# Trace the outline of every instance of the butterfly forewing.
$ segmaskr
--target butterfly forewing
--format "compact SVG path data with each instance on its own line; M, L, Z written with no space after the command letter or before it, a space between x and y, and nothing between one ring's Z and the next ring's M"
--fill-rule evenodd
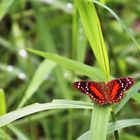
M77 89L83 93L87 94L93 101L99 103L99 104L103 104L104 102L104 96L101 91L100 92L101 86L102 84L97 82L87 81L89 82L85 81L80 81L73 83L73 87Z

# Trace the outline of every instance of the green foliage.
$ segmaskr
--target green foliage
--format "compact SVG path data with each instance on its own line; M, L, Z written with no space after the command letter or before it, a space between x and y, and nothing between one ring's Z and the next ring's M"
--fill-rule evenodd
M111 133L117 130L128 127L138 125L140 125L140 119L129 119L125 120L121 120L114 122L108 124L108 126L107 133ZM78 140L83 140L88 138L89 136L89 131L86 132L77 139Z
M57 63L58 64L62 65L62 66L74 71L77 72L81 73L87 76L92 78L93 76L97 81L99 80L103 80L102 78L103 74L96 68L93 68L89 66L83 64L69 59L62 57L61 56L48 53L45 53L41 51L30 49L28 48L27 50L30 52L34 53L41 56L49 59Z
M107 48L106 48L102 33L99 20L98 17L94 4L89 2L88 0L77 0L76 3L77 6L79 11L81 20L88 40L90 44L100 68L104 75L104 81L108 81L110 78L109 66L109 62L107 52ZM98 140L100 139L105 140L106 138L106 134L108 119L109 121L110 108L109 106L105 107L98 106L95 105L93 109L92 114L90 128L90 140ZM106 115L102 115L105 113L106 111ZM102 130L102 136L100 133Z
M130 98L134 96L134 94L136 94L140 89L140 82L137 83L128 91L126 96L125 97L117 107L115 110L115 114L117 114L128 101Z
M0 20L2 20L2 19L7 12L14 1L15 0L4 0L6 1L2 1L0 4Z
M120 1L118 0L110 1L102 0L98 1L92 0L68 0L44 1L3 0L0 4L0 43L1 47L0 56L0 84L1 88L0 93L0 139L5 140L19 139L22 140L33 140L37 139L42 140L60 139L65 140L71 140L76 139L81 140L92 139L97 140L114 139L113 133L119 133L121 139L136 140L140 138L139 131L140 120L139 115L140 98L139 91L140 88L139 45L137 41L140 37L139 10L139 1L125 0ZM134 86L129 91L125 93L126 95L119 104L108 106L99 106L90 102L88 97L73 89L72 84L74 81L81 80L106 81L113 77L121 77L128 76L135 78L136 82ZM114 119L111 118L110 111L114 112Z
M107 51L102 34L102 33L99 20L97 15L96 10L93 4L87 0L82 0L84 1L78 0L77 0L77 4L76 2L79 11L82 23L86 33L88 39L92 49L95 55L97 61L99 65L105 76L105 80L109 80L109 74L110 76L109 69L109 64L108 60Z
M77 101L65 100L61 102L61 100L57 101L58 100L54 100L54 101L51 102L53 103L46 103L42 104L36 103L22 108L12 112L8 113L4 115L0 118L0 127L1 127L11 122L20 118L28 115L31 114L42 111L46 110L55 109L62 109L71 108L86 109L92 109L93 105L89 103L79 102Z
M43 61L38 68L35 73L34 77L33 77L31 82L30 83L26 91L24 96L21 100L20 105L19 103L19 107L23 106L25 103L26 102L32 97L35 92L39 87L41 85L45 78L45 76L49 75L50 71L53 71L51 70L55 67L55 63L53 63L53 62L46 59L46 60Z
M0 116L1 116L6 113L6 107L5 98L5 94L3 90L4 89L0 89L0 104L1 102L0 111Z

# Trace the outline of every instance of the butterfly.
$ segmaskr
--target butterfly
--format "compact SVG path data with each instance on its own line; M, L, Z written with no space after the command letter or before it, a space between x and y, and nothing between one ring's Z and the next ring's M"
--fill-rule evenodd
M114 79L106 83L104 82L87 81L78 81L73 83L73 87L77 89L83 93L87 94L91 99L94 103L96 103L100 105L104 105L108 104L117 103L124 97L124 92L128 90L133 84L134 86L135 80L133 78L127 77L122 77L124 78L120 78Z

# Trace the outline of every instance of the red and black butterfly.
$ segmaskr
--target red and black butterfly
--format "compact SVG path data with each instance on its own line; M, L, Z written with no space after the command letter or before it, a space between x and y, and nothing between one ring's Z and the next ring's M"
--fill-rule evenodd
M133 78L127 77L123 77L125 78L118 78L110 81L106 83L104 82L85 81L78 81L74 83L73 82L73 87L77 89L83 93L87 94L91 99L92 100L96 103L102 105L110 104L114 103L118 103L123 97L124 96L124 92L130 88L135 82Z

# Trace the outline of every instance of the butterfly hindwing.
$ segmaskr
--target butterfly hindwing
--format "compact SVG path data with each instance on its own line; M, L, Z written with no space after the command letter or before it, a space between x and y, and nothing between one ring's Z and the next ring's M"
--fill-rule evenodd
M118 101L117 100L119 101L122 97L123 99L124 93L124 92L128 90L132 85L134 85L135 82L134 79L127 77L123 78L119 78L115 80L115 82L114 86L117 85L118 85L118 89L116 91L116 95L114 96L114 100Z

